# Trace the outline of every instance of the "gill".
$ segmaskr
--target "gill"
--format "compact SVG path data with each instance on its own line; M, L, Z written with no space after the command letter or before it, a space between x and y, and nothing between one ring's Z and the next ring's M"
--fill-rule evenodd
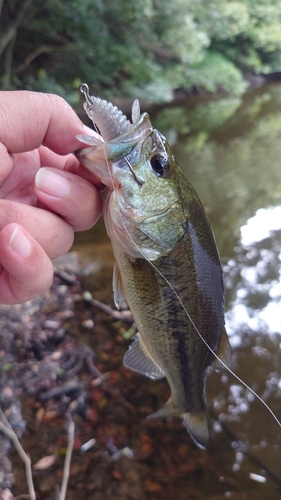
M201 334L178 293L169 281L151 260L150 261L138 245L128 230L120 210L120 219L124 229L128 237L137 250L150 265L161 277L165 281L172 291L179 302L193 327L201 340L213 355L230 374L261 402L277 423L280 428L281 426L281 422L266 402L262 398L259 394L258 394L245 382L230 368L219 357L209 345ZM110 181L112 185L112 190L114 190L114 183L106 152L106 142L104 142L100 145L103 149L105 159L108 170ZM140 187L143 185L143 181L139 179L129 161L125 155L124 159L134 179ZM80 91L84 96L88 104L91 105L91 102L88 85L82 83L79 88ZM93 120L94 130L99 134L99 130ZM133 107L135 113L137 106Z

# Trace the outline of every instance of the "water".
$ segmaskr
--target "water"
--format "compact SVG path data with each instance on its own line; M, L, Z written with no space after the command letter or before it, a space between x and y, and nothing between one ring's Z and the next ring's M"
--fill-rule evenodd
M265 399L280 419L281 414L280 393L281 384L280 373L281 294L280 289L281 195L280 155L281 151L281 88L277 85L247 93L242 100L232 99L203 100L195 105L188 103L181 108L173 107L171 116L177 116L177 129L169 124L169 110L163 110L157 118L159 127L164 114L166 132L174 143L173 149L180 164L194 185L206 208L214 230L223 263L226 288L226 312L227 328L234 351L234 370ZM237 449L241 448L232 464L234 474L243 469L245 474L245 456L243 448L253 451L260 458L266 457L266 465L279 474L280 468L281 430L257 400L230 376L223 375L227 388L222 397L223 404L216 400L215 410L223 422L241 435L243 443L232 445ZM269 493L267 484L265 498L273 498L273 492Z
M176 158L197 191L206 209L214 230L223 265L226 290L226 315L227 329L233 349L233 371L259 394L281 420L281 240L281 86L276 84L249 92L241 99L224 97L213 99L206 97L181 102L164 107L151 115L152 122L169 140ZM270 414L258 400L230 374L225 372L209 376L207 387L208 401L212 409L210 417L211 431L208 459L213 464L213 473L208 469L203 479L194 480L194 492L188 490L189 479L181 478L182 488L186 490L186 498L231 499L281 499L281 429ZM92 240L85 245L84 236L77 238L76 249L85 253L95 254L95 243L101 234L96 230L88 235ZM166 497L159 493L145 498L172 498L167 489ZM167 434L172 432L167 426Z

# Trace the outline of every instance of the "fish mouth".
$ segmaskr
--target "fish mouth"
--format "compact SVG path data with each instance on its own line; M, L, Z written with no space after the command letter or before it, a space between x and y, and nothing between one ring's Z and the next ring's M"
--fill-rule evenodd
M132 122L113 104L96 97L90 96L88 86L82 83L80 90L83 94L85 98L84 108L88 116L99 129L101 136L100 138L87 135L78 135L77 138L83 144L88 146L75 151L74 154L80 163L83 165L95 175L107 186L113 189L112 181L114 177L112 170L112 164L119 163L118 167L120 168L126 165L129 169L134 180L141 189L144 182L134 171L132 166L126 158L138 144L142 144L146 138L150 135L153 129L149 117L147 113L140 114L139 104L137 100L134 103L132 109Z
M77 150L73 152L74 156L82 163L86 160L84 159L91 154L95 148L93 147L88 147L86 148L82 148Z
M97 147L98 146L93 146L82 148L74 152L74 154L78 161L90 172L103 184L111 189L114 189L115 185L113 181L112 172L112 168L110 163L107 159L104 150L104 145Z

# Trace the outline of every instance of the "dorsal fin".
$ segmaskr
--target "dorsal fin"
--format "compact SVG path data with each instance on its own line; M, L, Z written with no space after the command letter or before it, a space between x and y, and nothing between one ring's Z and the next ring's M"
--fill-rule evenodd
M133 104L132 107L132 123L133 125L137 123L140 118L140 105L138 99L136 99Z

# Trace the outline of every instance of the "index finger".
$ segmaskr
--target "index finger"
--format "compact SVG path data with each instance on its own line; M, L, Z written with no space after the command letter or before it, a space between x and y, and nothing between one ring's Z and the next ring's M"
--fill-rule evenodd
M81 142L76 138L76 134L85 133L84 126L76 114L64 99L56 95L25 91L2 91L0 94L0 140L7 149L9 153L19 153L29 151L36 149L42 144L61 155L67 154L81 147Z
M80 176L84 178L99 188L103 186L101 182L91 171L87 169L78 161L76 157L72 154L65 156L60 156L55 153L49 149L43 146L40 146L39 150L41 165L50 167L54 168L58 168Z

